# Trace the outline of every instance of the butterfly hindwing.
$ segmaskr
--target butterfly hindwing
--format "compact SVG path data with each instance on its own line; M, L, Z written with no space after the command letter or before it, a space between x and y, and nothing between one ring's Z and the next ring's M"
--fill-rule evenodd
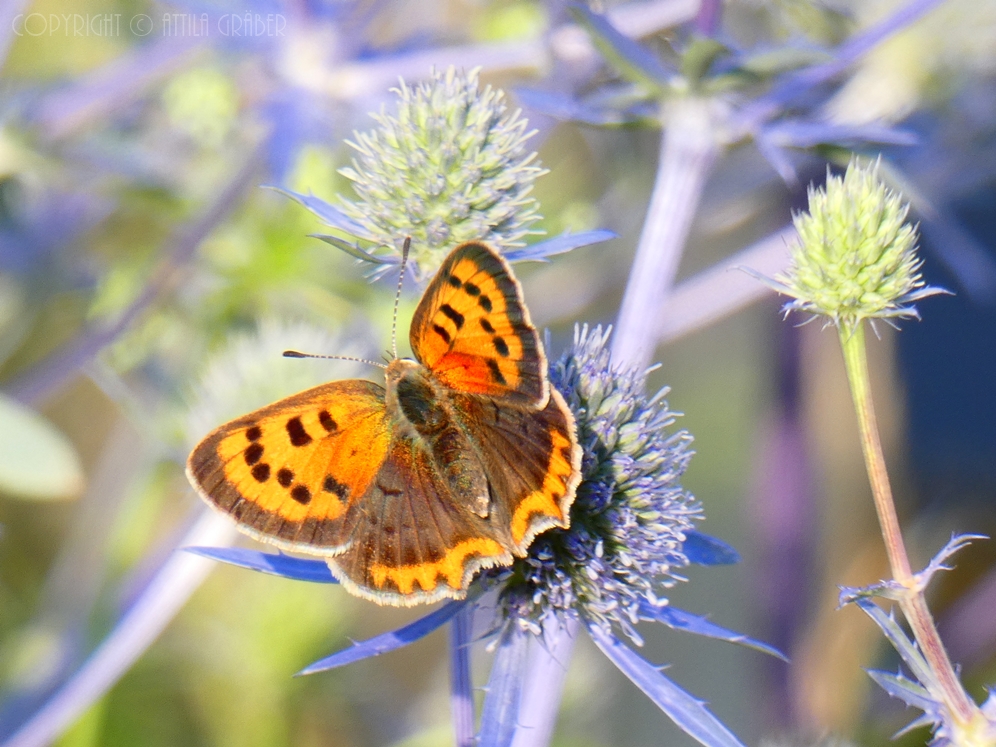
M520 287L505 260L488 246L478 243L466 243L456 248L445 261L427 289L417 309L411 326L410 339L415 356L444 383L456 390L537 406L545 405L548 397L547 364L541 343L524 304Z
M524 556L534 536L552 527L566 528L569 524L569 513L581 475L582 451L578 443L573 415L559 392L551 388L551 397L543 410L504 406L485 397L455 394L452 398L462 426L471 437L486 472L492 497L491 522L505 528L514 555Z
M328 561L334 575L354 593L378 602L405 606L436 601L447 597L462 598L473 575L481 568L509 564L512 559L504 539L490 521L468 510L462 497L454 494L422 440L400 435L395 440L378 474L361 499L364 510L351 519L349 529L354 541L344 553Z
M287 549L318 554L334 554L347 548L351 540L346 529L347 517L374 480L388 452L391 434L385 418L384 389L370 381L348 380L323 385L294 395L221 426L199 443L188 460L188 476L203 497L215 507L233 516L248 534Z

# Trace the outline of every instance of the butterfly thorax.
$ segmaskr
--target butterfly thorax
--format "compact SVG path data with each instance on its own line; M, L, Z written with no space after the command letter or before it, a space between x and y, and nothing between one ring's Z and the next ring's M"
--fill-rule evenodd
M435 438L446 426L448 418L447 408L440 385L430 371L415 360L409 359L395 359L388 366L386 374L386 407L389 421L407 431L409 435L427 439Z

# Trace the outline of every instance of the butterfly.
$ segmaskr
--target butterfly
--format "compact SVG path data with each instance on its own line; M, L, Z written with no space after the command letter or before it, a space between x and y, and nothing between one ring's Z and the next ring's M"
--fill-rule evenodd
M234 518L242 532L281 549L321 556L346 590L381 604L405 606L464 596L475 574L483 568L511 565L515 556L524 557L533 539L548 528L569 526L569 513L580 478L581 456L574 418L563 397L549 382L547 358L510 266L493 248L474 241L457 246L444 261L417 306L409 333L415 359L395 358L386 367L385 386L366 380L334 381L293 395L218 427L195 447L186 464L188 478L206 502Z

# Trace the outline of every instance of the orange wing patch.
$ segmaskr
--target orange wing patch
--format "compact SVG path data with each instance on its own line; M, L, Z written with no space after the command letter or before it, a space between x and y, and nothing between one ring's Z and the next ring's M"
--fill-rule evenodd
M548 395L546 361L538 335L530 320L522 299L521 290L505 261L490 248L482 244L468 243L457 248L444 263L430 285L413 319L410 337L415 356L444 383L457 391L507 398L542 407Z
M435 562L392 567L384 564L372 564L370 571L374 584L380 589L384 589L389 582L402 594L409 595L416 591L415 584L419 586L422 592L435 592L440 576L454 592L458 592L465 587L465 576L477 569L478 565L468 566L468 560L486 558L493 555L497 558L507 557L508 553L497 541L487 538L474 538L462 541L447 551L443 558Z
M541 487L527 495L516 507L512 516L511 527L512 537L519 555L524 555L534 535L552 526L566 527L568 523L567 511L570 505L563 505L563 499L574 490L577 480L573 479L577 474L577 469L573 463L571 441L561 433L551 429L552 448L545 476Z
M326 554L348 542L336 528L348 508L365 493L382 463L390 442L390 432L386 423L382 389L367 381L344 381L321 386L288 398L223 426L203 440L188 460L188 474L200 493L214 506L235 516L244 530L260 539L297 550Z

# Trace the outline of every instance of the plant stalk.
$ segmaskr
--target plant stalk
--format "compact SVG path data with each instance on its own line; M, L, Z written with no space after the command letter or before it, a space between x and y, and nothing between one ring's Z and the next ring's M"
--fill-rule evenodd
M656 178L647 213L612 339L612 358L614 363L641 369L649 364L656 346L656 329L659 312L673 284L689 232L701 198L703 188L720 150L716 129L716 102L706 99L685 97L662 104L662 117L665 123Z
M475 725L473 691L471 672L470 647L472 641L474 604L466 604L449 624L450 637L451 671L451 707L456 747L473 747L475 739Z
M972 722L977 712L977 707L961 686L946 650L943 645L923 595L923 590L912 573L906 549L902 537L877 426L869 380L863 321L852 330L842 327L839 331L853 402L857 416L863 453L893 578L907 591L898 601L923 654L937 678L945 703L957 721L966 725Z

